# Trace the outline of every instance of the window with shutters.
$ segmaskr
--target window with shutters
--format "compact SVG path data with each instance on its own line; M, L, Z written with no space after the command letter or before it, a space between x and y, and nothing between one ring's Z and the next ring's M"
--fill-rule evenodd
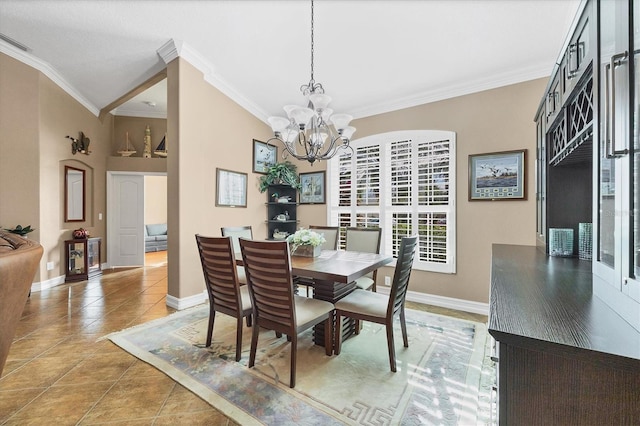
M418 234L419 242L414 268L445 273L455 273L455 132L423 130L393 132L371 136L353 141L354 155L335 157L329 162L328 223L345 228L350 226L371 227L383 227L381 251L397 257L402 237ZM339 246L344 249L344 233L340 238Z

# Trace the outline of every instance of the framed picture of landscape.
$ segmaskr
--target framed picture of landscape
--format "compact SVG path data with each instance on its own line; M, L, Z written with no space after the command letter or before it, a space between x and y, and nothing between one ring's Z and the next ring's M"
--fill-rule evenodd
M526 149L482 154L469 155L469 201L526 200L526 183L525 179L526 165Z

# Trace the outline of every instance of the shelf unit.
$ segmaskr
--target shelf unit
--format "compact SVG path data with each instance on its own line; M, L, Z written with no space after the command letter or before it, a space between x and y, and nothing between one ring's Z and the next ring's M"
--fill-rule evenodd
M297 189L287 185L270 185L267 191L267 200L266 204L267 208L267 239L274 240L274 232L286 232L292 235L297 229L297 225L299 221L297 218L298 194ZM290 201L285 203L277 202L278 197L289 197ZM288 215L288 220L283 220L275 219L280 215ZM273 195L277 193L277 198Z

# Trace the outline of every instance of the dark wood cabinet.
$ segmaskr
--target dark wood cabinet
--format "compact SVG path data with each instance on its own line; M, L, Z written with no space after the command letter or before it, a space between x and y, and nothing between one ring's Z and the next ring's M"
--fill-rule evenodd
M640 333L600 299L593 295L591 263L576 259L549 257L533 246L493 245L489 332L496 341L498 404L498 424L503 425L635 425L640 421Z
M65 281L68 282L86 280L97 275L101 275L101 267L100 263L101 253L101 238L87 238L85 239L75 239L65 241L66 275Z
M298 198L298 190L288 185L270 185L267 191L267 227L268 231L267 239L276 239L274 233L283 233L292 234L296 231L298 222L297 216Z

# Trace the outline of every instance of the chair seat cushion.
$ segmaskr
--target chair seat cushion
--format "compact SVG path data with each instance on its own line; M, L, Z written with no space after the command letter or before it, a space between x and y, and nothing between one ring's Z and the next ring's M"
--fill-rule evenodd
M248 289L248 286L245 285L240 287L241 307L242 311L244 311L248 310L252 308L252 305Z
M357 289L334 304L336 309L337 310L346 311L364 315L381 317L385 318L389 300L387 295L364 290Z
M294 298L296 313L296 318L297 322L296 327L303 330L308 324L317 318L334 310L334 306L332 303L328 302L296 295Z
M368 290L372 288L374 283L374 281L372 278L365 276L361 277L360 277L355 280L355 284L358 289Z
M242 266L236 266L237 270L238 282L241 284L246 285L247 283L246 273L244 267Z

